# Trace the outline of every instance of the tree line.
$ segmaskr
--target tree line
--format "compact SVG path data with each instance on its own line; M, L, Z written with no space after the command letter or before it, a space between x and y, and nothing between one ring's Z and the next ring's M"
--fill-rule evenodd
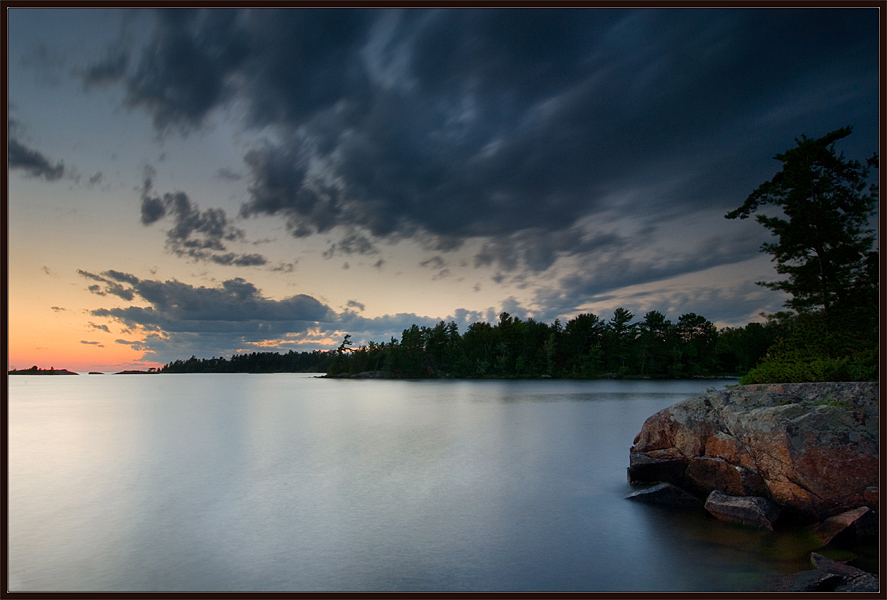
M328 376L370 375L400 378L448 377L461 378L623 378L627 377L680 378L745 374L786 331L786 322L772 319L765 323L750 323L744 327L719 329L707 319L694 313L682 314L675 323L658 311L649 311L640 321L626 308L617 308L607 321L592 313L581 314L563 324L557 319L550 325L530 318L523 320L506 312L501 313L497 323L475 322L461 335L456 323L442 321L433 327L413 325L404 330L400 340L393 337L388 343L370 343L353 349L349 334L331 355Z
M330 362L330 353L326 351L300 352L291 351L284 354L277 352L257 352L232 355L230 359L222 358L197 359L193 354L187 361L179 359L169 363L159 369L159 373L269 373L292 372L326 372Z
M402 338L353 348L350 333L336 350L305 352L255 352L215 358L176 360L158 370L162 373L242 373L309 372L326 373L330 376L349 376L363 373L396 378L452 377L457 378L615 378L632 377L675 378L699 376L739 375L747 372L788 329L785 320L770 319L765 323L750 323L744 327L719 329L702 316L692 313L683 315L674 323L659 311L650 311L638 322L629 310L619 307L607 321L593 314L581 314L563 324L557 319L550 325L530 318L523 320L506 312L501 313L497 323L475 322L461 335L455 322L440 321L435 327L413 325L402 332Z

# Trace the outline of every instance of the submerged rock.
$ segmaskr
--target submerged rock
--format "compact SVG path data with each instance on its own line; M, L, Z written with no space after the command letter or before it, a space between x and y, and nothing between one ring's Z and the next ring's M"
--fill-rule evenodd
M677 508L698 509L703 507L703 503L699 498L672 484L668 483L660 483L651 487L631 493L625 498L632 500Z
M822 546L828 545L834 539L839 536L854 539L873 538L877 536L878 530L878 520L873 511L867 507L860 507L829 518L811 527L811 533L815 540Z
M700 493L718 491L734 496L754 496L767 498L812 523L865 505L876 511L879 485L878 382L849 382L844 383L771 384L752 385L711 392L680 402L653 415L645 422L631 449L628 477L632 483L663 481Z
M843 576L815 569L803 571L790 575L771 577L765 591L786 592L825 592L834 591L837 586L846 580Z
M811 562L819 571L840 576L843 579L835 586L834 591L840 592L863 591L871 591L875 592L879 591L879 578L875 575L852 566L835 561L821 555L815 552L811 552Z
M846 564L835 561L813 552L810 557L811 562L815 568L790 575L770 577L763 591L786 592L879 592L879 576Z
M704 505L705 509L718 519L744 525L766 529L771 531L774 529L773 524L779 516L779 509L775 504L764 498L748 496L732 496L716 490L710 493Z

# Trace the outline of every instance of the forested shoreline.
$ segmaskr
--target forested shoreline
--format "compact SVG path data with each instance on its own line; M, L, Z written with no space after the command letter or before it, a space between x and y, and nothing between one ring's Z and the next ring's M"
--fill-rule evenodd
M328 376L349 376L369 373L375 376L402 378L452 377L457 378L538 378L543 377L581 379L646 377L651 378L682 378L708 376L741 375L753 367L784 331L776 319L766 324L752 323L744 327L718 329L704 317L693 313L682 315L675 324L658 311L648 312L642 320L635 322L633 313L618 307L608 321L589 313L581 314L563 324L558 320L548 324L501 313L497 323L475 322L461 336L455 323L442 321L433 327L414 326L404 331L400 340L392 338L388 343L373 343L352 350L349 335L332 355Z
M223 357L204 359L199 359L192 355L188 360L176 360L165 365L157 371L161 373L261 373L310 372L321 373L325 372L330 361L330 351L298 352L290 351L283 354L276 352L255 352L246 354L234 354L229 360Z
M497 323L474 322L461 334L456 323L440 321L434 328L414 325L404 330L400 339L354 347L348 334L336 350L297 353L257 352L224 358L176 360L160 368L161 373L288 372L318 372L333 377L370 373L374 376L397 378L538 378L542 377L583 379L648 377L653 378L676 378L742 375L757 364L775 342L790 332L790 320L771 316L765 323L750 323L743 327L718 329L710 321L694 313L684 314L674 323L657 311L650 311L638 322L630 311L619 307L606 322L595 314L581 314L563 324L558 319L551 324L515 317L503 311Z

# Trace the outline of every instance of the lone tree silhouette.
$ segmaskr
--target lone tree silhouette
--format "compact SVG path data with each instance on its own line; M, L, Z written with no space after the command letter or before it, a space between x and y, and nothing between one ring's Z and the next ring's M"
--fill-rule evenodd
M774 157L783 163L782 170L750 194L742 206L726 215L728 219L747 218L765 204L782 208L783 215L771 216L756 214L755 218L778 238L777 243L764 243L761 250L773 255L777 273L787 275L785 280L757 283L771 289L785 291L791 295L785 306L801 313L822 308L828 318L834 312L878 301L878 252L872 249L875 237L869 225L870 217L875 214L878 198L878 184L868 182L869 169L879 167L876 153L864 165L835 152L834 143L851 134L852 127L844 127L817 139L800 138L796 140L796 147Z

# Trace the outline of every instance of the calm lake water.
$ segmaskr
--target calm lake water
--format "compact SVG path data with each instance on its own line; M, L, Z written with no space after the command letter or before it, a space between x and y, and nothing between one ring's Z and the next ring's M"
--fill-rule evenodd
M304 375L94 375L9 378L9 583L13 591L271 590L294 591L429 591L472 590L700 591L753 589L765 575L805 570L810 552L794 547L792 537L724 524L706 515L669 510L625 500L629 449L647 416L682 399L736 381L436 381L326 380Z

